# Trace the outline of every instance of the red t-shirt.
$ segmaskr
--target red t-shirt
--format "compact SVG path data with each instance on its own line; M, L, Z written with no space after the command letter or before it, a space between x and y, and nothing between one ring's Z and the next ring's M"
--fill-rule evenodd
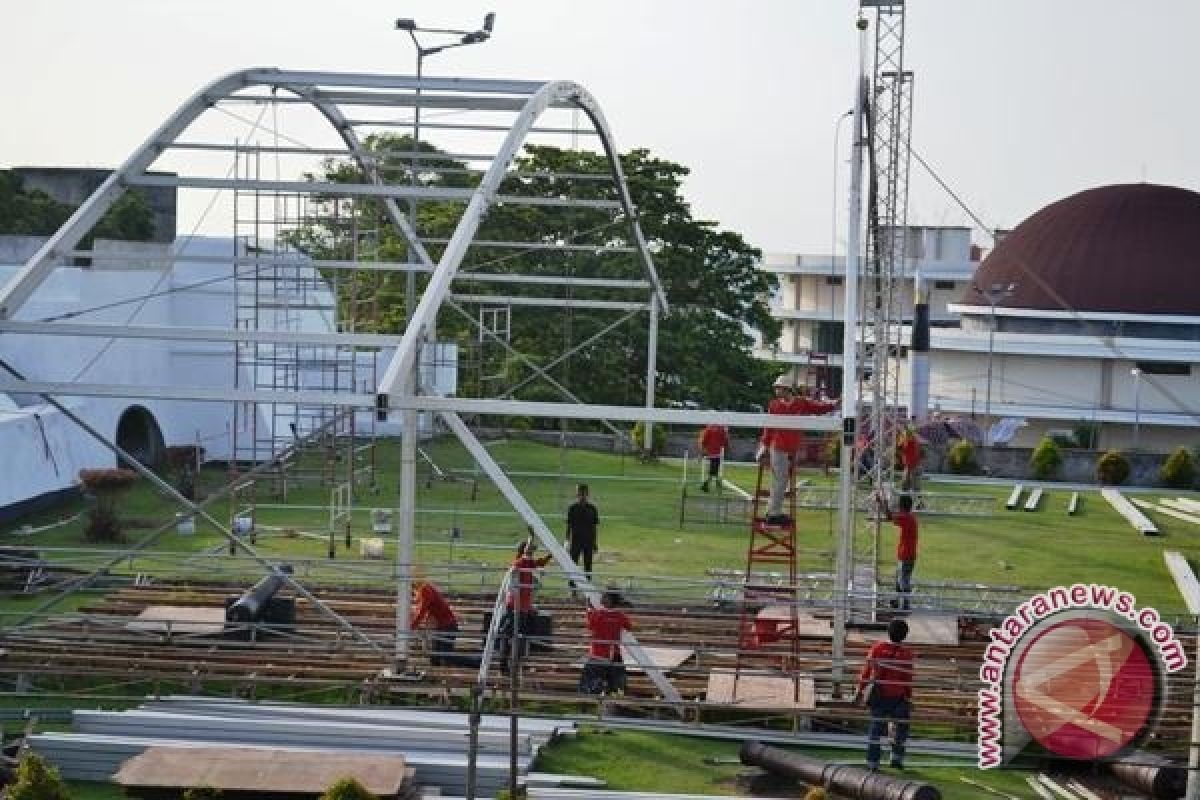
M533 594L534 572L537 568L545 566L551 558L550 554L538 559L523 556L515 559L512 565L517 571L515 577L516 591L510 590L506 603L508 607L520 612L533 610Z
M628 616L619 610L606 608L589 608L587 612L586 623L591 635L589 654L592 658L614 661L620 660L620 639L622 630L632 630L632 623Z
M899 528L899 537L897 543L897 561L915 561L917 557L918 526L916 518L912 512L904 511L897 511L892 514L891 520Z
M825 414L837 408L837 403L812 400L805 397L794 397L788 398L776 397L771 400L768 406L768 414L806 415ZM765 428L760 438L760 443L768 448L793 453L799 451L802 441L803 431L798 430Z
M914 653L904 645L886 641L874 642L868 652L867 657L859 677L858 686L861 691L870 680L875 680L883 697L892 698L911 698L914 669Z
M903 438L901 442L901 462L904 467L910 469L918 466L920 462L920 446L918 438L914 435L908 435Z
M417 590L416 604L413 610L412 628L418 628L428 620L432 619L436 629L446 629L457 626L457 618L442 594L432 584L424 583Z
M721 455L722 451L728 447L729 443L728 435L724 427L719 425L708 425L702 430L699 441L704 454L709 457L717 457Z

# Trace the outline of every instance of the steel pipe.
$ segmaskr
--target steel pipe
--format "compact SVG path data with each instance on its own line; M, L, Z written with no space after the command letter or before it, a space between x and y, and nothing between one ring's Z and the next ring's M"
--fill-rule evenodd
M1151 797L1171 800L1184 797L1186 789L1188 770L1157 756L1142 752L1135 752L1109 762L1108 766L1114 777L1124 785L1132 789L1145 793Z
M941 792L931 785L917 781L896 778L861 767L821 762L799 754L768 746L749 739L741 747L739 757L743 764L762 767L770 772L834 791L849 798L861 800L941 800Z

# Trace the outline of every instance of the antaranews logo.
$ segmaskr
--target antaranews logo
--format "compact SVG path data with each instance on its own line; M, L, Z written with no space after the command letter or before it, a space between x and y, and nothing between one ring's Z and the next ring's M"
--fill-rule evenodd
M1115 588L1096 584L1075 584L1069 587L1055 587L1033 597L989 632L990 639L979 674L984 686L979 693L979 766L984 769L1000 766L1027 752L1047 753L1067 759L1094 760L1115 756L1137 745L1154 726L1166 692L1166 676L1187 666L1187 658L1172 629L1153 608L1138 608L1134 596Z

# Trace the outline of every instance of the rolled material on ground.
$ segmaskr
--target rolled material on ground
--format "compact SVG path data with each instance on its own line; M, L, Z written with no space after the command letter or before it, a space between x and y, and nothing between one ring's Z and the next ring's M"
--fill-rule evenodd
M1109 762L1108 766L1113 775L1123 784L1132 789L1145 793L1158 800L1173 800L1184 797L1186 791L1187 769L1154 755L1141 752L1135 752Z
M861 767L827 763L751 740L743 743L739 755L743 764L763 767L769 771L827 789L857 800L941 800L940 791L931 785L921 782L893 777Z
M274 573L263 578L227 608L226 617L227 622L244 623L262 621L271 602L275 595L284 584L284 576L278 573ZM289 575L292 571L290 566L283 566L280 571Z

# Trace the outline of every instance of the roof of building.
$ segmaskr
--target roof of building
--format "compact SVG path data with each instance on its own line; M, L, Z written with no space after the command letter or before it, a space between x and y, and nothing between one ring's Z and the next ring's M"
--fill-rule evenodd
M1013 287L1011 294L996 305L1017 308L1146 314L1200 315L1200 243L1195 232L1200 229L1200 194L1183 188L1141 183L1104 186L1080 192L1040 209L1003 238L983 261L962 299L965 305L988 305L979 287Z

